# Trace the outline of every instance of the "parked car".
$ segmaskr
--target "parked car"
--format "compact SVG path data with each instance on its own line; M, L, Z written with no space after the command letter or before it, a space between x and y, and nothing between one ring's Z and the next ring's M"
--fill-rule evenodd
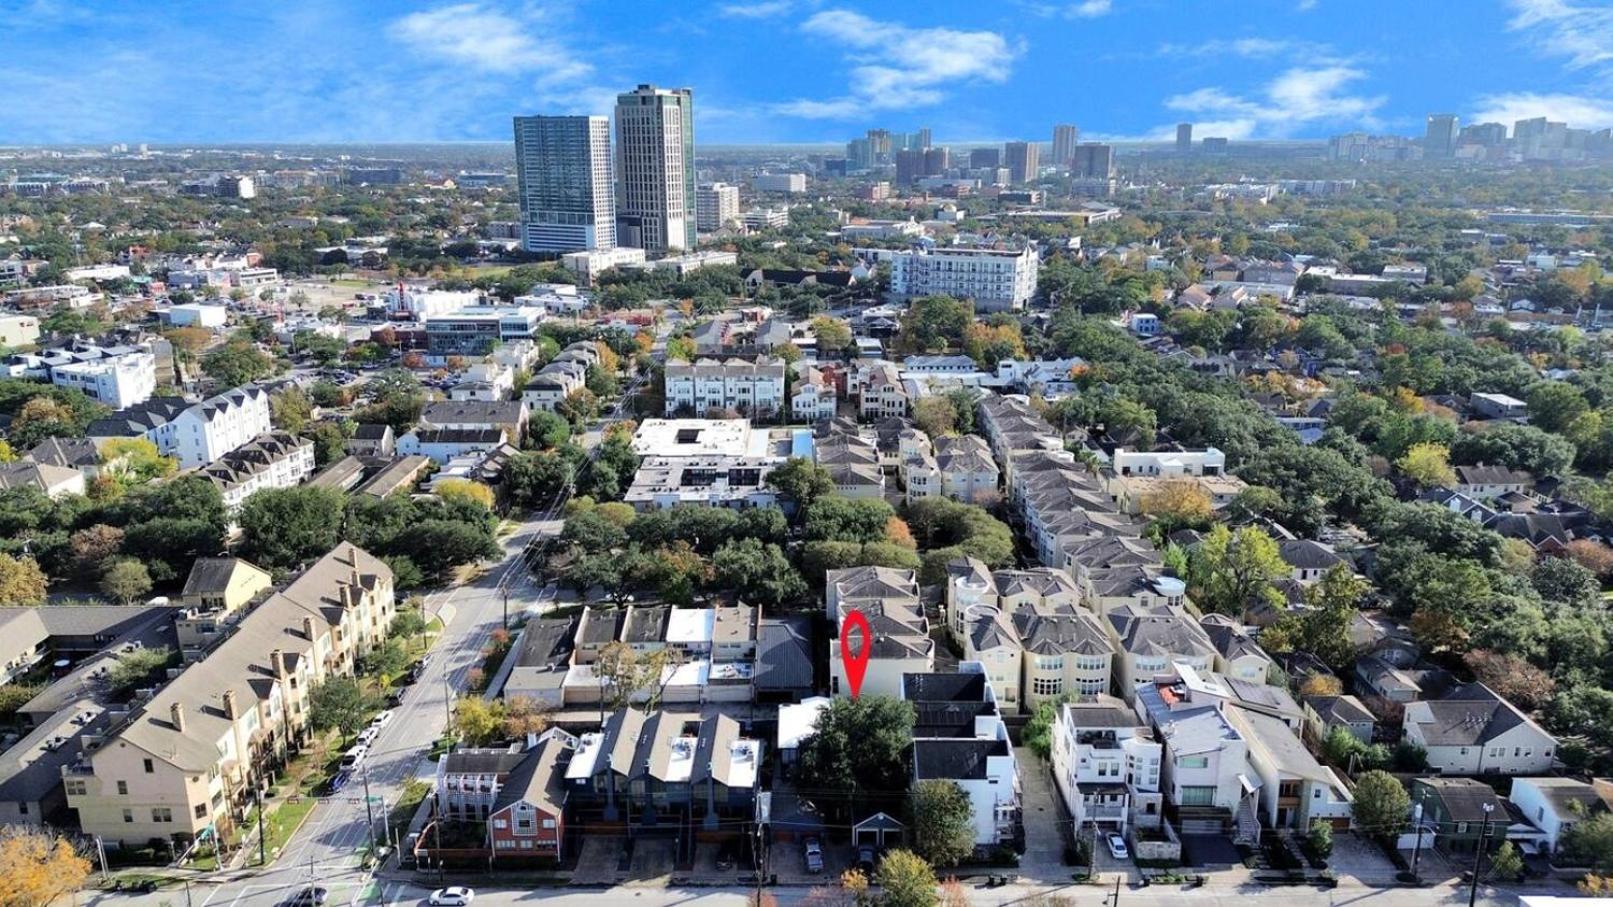
M866 875L872 875L875 867L876 853L873 845L858 845L857 858L857 867Z
M472 903L474 896L474 891L467 887L457 886L436 890L430 897L429 904L433 907L463 907Z
M356 739L358 743L367 746L372 744L380 729L372 725L365 728L359 732Z
M1129 859L1129 850L1123 837L1119 833L1109 832L1106 837L1107 847L1113 858L1120 860Z
M325 888L316 886L307 886L283 902L284 907L319 907L326 903L328 893Z
M393 717L393 713L389 710L378 713L372 720L370 726L378 731L388 725Z
M342 760L340 766L342 770L349 771L358 767L368 754L368 746L364 743L358 743L346 752Z
M813 837L806 839L804 844L805 854L805 864L807 872L816 873L824 871L824 861L820 839Z

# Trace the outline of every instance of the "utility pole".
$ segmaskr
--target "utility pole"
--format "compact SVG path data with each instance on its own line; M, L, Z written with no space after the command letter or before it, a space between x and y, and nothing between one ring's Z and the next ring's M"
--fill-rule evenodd
M262 779L260 774L254 780L254 794L256 807L260 857L259 866L267 865L266 852L266 842L264 808L262 797Z
M765 859L763 845L763 825L758 821L755 825L754 845L756 868L756 877L755 906L759 907L762 903L763 886L765 879Z
M1118 907L1118 902L1120 890L1121 876L1117 875L1115 879L1115 886L1113 894L1107 901L1106 907Z
M367 829L372 851L376 850L380 846L376 843L373 811L371 803L370 790L368 783L367 766L361 770L361 778L363 785L367 823Z
M502 586L503 614L503 629L508 631L509 627L509 594L508 585Z
M96 835L94 839L100 864L103 885L109 880L109 872L103 840L100 835Z
M1420 799L1413 807L1413 822L1415 838L1413 859L1410 871L1414 879L1417 875L1423 831L1421 824L1423 813L1423 804Z
M1487 837L1490 814L1493 810L1493 805L1489 803L1482 804L1484 816L1479 840L1475 848L1475 854L1471 880L1468 907L1474 907L1476 900L1476 893L1479 877L1481 861Z

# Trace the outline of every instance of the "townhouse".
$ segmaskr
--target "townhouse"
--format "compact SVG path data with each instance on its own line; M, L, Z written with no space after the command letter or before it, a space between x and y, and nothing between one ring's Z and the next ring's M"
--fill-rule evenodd
M981 664L961 661L955 673L908 673L901 677L900 697L912 703L915 715L912 767L912 783L938 779L956 784L969 799L976 851L1023 843L1021 786L1011 741L997 705L993 689Z
M115 410L136 406L151 398L158 383L156 357L150 344L102 346L98 344L76 340L65 347L12 355L4 362L5 373L10 377L46 381L61 387L74 389ZM34 331L37 339L37 322Z
M138 405L120 410L88 424L85 435L102 449L108 441L121 438L142 438L152 441L162 455L176 457L182 470L200 468L258 436L271 431L269 395L263 388L249 386L233 390L194 404L179 397L153 397Z
M753 361L736 358L725 359L701 358L692 363L679 359L669 360L665 366L665 415L700 415L714 409L730 410L751 416L762 417L781 412L785 396L785 365L783 361L760 356Z
M859 610L868 622L874 639L852 643L858 651L871 647L861 690L862 694L900 696L902 674L933 672L935 641L929 637L929 624L919 597L917 571L871 566L827 571L824 608L830 625L835 631L830 641L830 690L833 695L848 696L850 691L842 657L839 629L847 612Z
M988 443L977 435L960 435L939 438L934 445L934 460L939 477L942 494L952 499L972 503L989 503L998 493L1000 474Z
M1155 828L1163 821L1163 795L1161 789L1163 749L1152 728L1143 723L1135 712L1116 697L1101 695L1061 704L1052 732L1050 763L1055 784L1077 828L1090 824L1125 834L1131 827Z
M526 403L520 401L438 401L427 404L421 414L419 427L425 429L482 430L493 429L502 430L507 438L518 441L526 436L529 413Z
M308 740L308 697L312 689L332 677L351 676L357 659L383 640L395 613L393 573L381 560L348 543L342 543L245 616L234 631L202 659L186 667L107 734L86 739L82 758L62 770L68 805L76 811L84 833L101 837L108 846L142 845L151 840L172 840L179 848L205 832L229 832L247 812L250 784L273 772Z
M563 783L568 806L578 818L625 823L633 834L641 826L686 824L712 831L727 823L753 820L763 753L759 740L742 736L738 722L725 715L702 716L692 712L660 711L648 713L623 708L606 717L599 731L582 734L565 770Z
M502 748L467 748L448 753L438 760L433 796L436 802L435 820L482 824L484 828L483 852L492 865L554 861L564 853L567 792L564 775L579 740L561 729L553 727L534 739ZM429 829L419 837L415 856L429 860L435 839ZM463 846L455 854L463 856Z
M274 431L259 436L203 467L199 473L214 483L222 494L227 514L235 514L250 495L262 490L294 487L313 474L315 461L314 445L311 440L284 431Z
M532 656L522 658L510 679L518 685L506 688L508 696L526 691L553 700L553 673L560 673L557 698L565 707L595 705L604 697L607 680L594 670L602 649L613 643L623 643L642 655L665 651L665 661L652 694L662 702L672 704L752 701L761 617L759 608L743 605L708 608L673 608L668 606L646 605L621 608L586 608L575 625L569 644L555 637L562 628L543 624ZM648 701L653 691L645 689L635 694L634 702ZM536 675L521 670L524 663L540 666Z
M186 664L198 660L209 646L224 636L250 603L272 588L273 580L269 573L238 557L197 558L193 564L177 601L180 609L175 615L175 629L182 657Z
M593 342L578 341L569 345L532 376L522 390L521 400L531 409L551 412L572 393L585 386L588 367L597 365L600 360L599 351Z
M7 489L29 487L36 489L52 500L71 495L82 496L86 493L86 477L80 470L24 460L0 464L0 489Z
M1210 613L1200 619L1200 624L1208 636L1216 652L1213 671L1243 681L1254 683L1266 683L1274 664L1272 660L1237 620L1222 614Z
M813 453L815 461L829 472L838 494L845 497L883 499L885 492L885 479L877 443L861 434L856 423L841 419L833 419L817 427Z
M1156 675L1171 669L1185 666L1201 673L1212 670L1217 654L1214 645L1203 629L1183 612L1164 607L1147 608L1126 605L1107 614L1106 627L1117 648L1115 678L1122 697L1129 701L1133 700L1140 685L1145 685Z
M912 401L896 366L888 362L877 362L866 368L858 370L857 380L858 408L860 417L867 422L888 418L899 418L907 416Z
M1564 777L1512 778L1508 798L1527 821L1541 832L1540 843L1545 853L1555 855L1565 835L1578 823L1613 809L1613 783L1602 781L1591 783Z
M1481 683L1471 683L1456 687L1438 699L1408 702L1405 707L1402 726L1407 740L1426 750L1429 769L1438 772L1463 775L1501 774L1506 775L1537 775L1551 772L1558 741L1519 709Z
M802 361L792 365L796 378L793 393L790 398L790 413L793 420L799 422L820 422L834 418L838 404L837 389L831 373L813 364Z

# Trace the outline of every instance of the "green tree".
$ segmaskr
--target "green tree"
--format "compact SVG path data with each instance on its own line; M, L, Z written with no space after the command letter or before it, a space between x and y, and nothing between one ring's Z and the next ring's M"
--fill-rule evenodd
M1526 398L1530 423L1544 431L1561 434L1578 418L1590 409L1583 393L1576 387L1563 381L1547 380L1539 383L1529 390Z
M1264 601L1280 606L1283 599L1272 583L1290 571L1276 543L1266 531L1254 525L1231 531L1223 524L1217 524L1193 552L1190 562L1190 574L1198 602L1210 609L1221 614L1240 615L1253 603Z
M753 537L728 542L718 549L712 558L712 571L719 588L735 590L746 602L773 607L798 601L806 595L807 585L782 550L776 544L765 544Z
M802 509L810 507L815 501L834 492L835 488L832 476L826 468L806 458L793 457L769 473L766 480L768 486L777 490L786 498Z
M120 653L117 657L117 663L108 671L107 678L109 684L119 695L127 693L147 683L153 675L169 666L175 656L174 650L167 647L148 648L140 647L130 652Z
M911 816L917 852L934 866L944 867L957 865L974 853L973 811L969 797L955 782L939 779L928 779L919 782L912 791Z
M145 565L139 561L131 558L116 558L102 572L99 584L100 591L121 604L128 604L144 596L151 591L153 585L151 577Z
M892 792L906 791L908 783L908 764L904 757L912 738L914 715L912 703L886 696L864 695L855 699L835 698L819 716L812 735L800 744L798 775L800 789L820 792L816 805L827 818L842 822L871 803L887 803Z
M1514 881L1521 877L1524 867L1524 863L1521 855L1515 845L1510 841L1504 841L1491 857L1490 869L1492 878Z
M340 490L307 486L261 490L249 496L242 505L237 521L242 533L241 551L248 560L273 570L292 570L324 554L342 541L342 519L346 500Z
M554 413L543 410L537 410L531 414L528 426L528 436L537 447L544 450L552 450L562 447L571 439L571 429L567 421Z
M267 376L271 372L273 361L253 344L242 341L231 341L205 354L201 361L202 369L207 375L226 387L239 387Z
M1317 819L1312 822L1307 834L1306 845L1308 851L1318 859L1325 860L1331 856L1334 848L1333 828L1326 820Z
M291 385L275 393L270 399L273 424L279 429L296 434L300 434L312 418L313 403L309 396L299 386Z
M1410 798L1405 789L1395 777L1382 770L1371 770L1360 775L1357 780L1353 813L1356 824L1372 834L1391 837L1403 831L1409 822Z
M966 330L973 320L973 311L970 303L946 296L931 296L913 300L902 320L898 343L902 350L912 353L939 352L961 344Z
M357 733L366 723L373 704L356 681L346 677L332 677L313 687L309 694L309 724L315 731L322 732L337 730L344 741Z
M886 907L935 907L938 902L938 884L933 869L923 858L909 850L897 849L886 853L875 871L874 880L881 890L880 903Z
M1602 812L1591 817L1578 821L1563 834L1560 846L1565 864L1576 866L1585 866L1602 875L1613 874L1613 813Z
M821 315L811 320L811 326L817 342L818 349L832 356L841 353L852 346L853 336L849 327L843 320Z
M885 540L886 526L895 513L889 504L880 499L854 499L835 496L818 497L806 510L803 529L806 539L869 542Z
M572 461L558 451L526 451L513 456L507 464L504 477L505 487L512 501L523 506L535 506L553 500L558 493L574 481L575 471Z
M408 665L409 657L401 643L395 638L388 638L360 658L358 667L361 673L376 678L384 685L402 673Z
M346 456L346 446L353 433L353 422L344 421L323 421L313 424L305 433L314 443L315 465L321 468L339 460Z

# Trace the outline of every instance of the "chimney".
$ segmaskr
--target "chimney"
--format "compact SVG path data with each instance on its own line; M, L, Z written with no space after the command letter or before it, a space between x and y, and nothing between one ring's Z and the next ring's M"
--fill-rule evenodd
M280 649L276 649L271 652L271 663L275 676L279 679L285 679L287 676L287 671L285 663L284 654Z
M222 693L223 710L226 717L233 721L239 718L238 706L236 690L228 689Z
M183 707L180 703L176 702L171 704L170 708L171 722L176 730L183 733L185 729L184 724L184 716Z
M304 616L302 620L302 632L306 639L310 641L314 640L314 624L312 616Z

